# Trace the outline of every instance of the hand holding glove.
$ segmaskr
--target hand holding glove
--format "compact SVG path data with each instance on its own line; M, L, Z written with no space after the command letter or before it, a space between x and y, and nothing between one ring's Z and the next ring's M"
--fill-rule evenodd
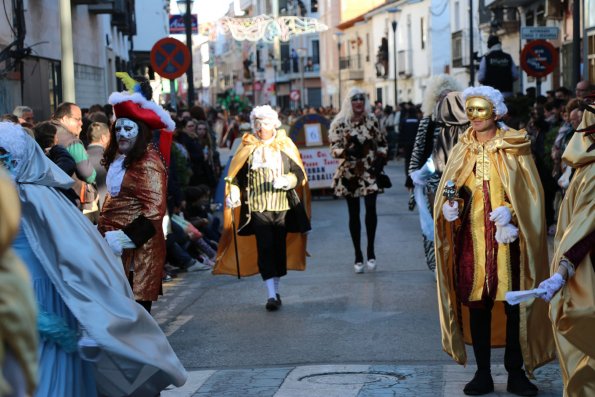
M226 206L229 208L235 208L240 206L241 204L241 197L239 187L235 185L231 185L230 188L230 192L228 196L226 196Z
M290 182L289 178L285 175L281 175L281 176L276 177L273 182L273 187L276 189L289 190L290 188Z
M113 231L109 231L105 233L105 238L108 244L116 256L121 256L124 248L136 248L136 246L125 233L121 230L115 230Z
M512 218L511 212L509 208L505 206L501 206L491 211L489 219L494 222L498 226L503 226L509 224Z
M458 212L459 205L457 201L453 201L452 206L448 201L443 204L442 210L444 217L448 222L452 222L459 218L459 214L459 210Z
M518 228L511 224L507 224L500 226L496 223L496 232L495 237L496 241L500 244L506 244L514 242L518 237Z
M364 152L362 143L360 142L359 141L357 137L353 137L347 145L345 149L345 154L347 158L354 159L360 158L364 157Z
M540 283L538 289L546 289L546 292L539 297L543 299L548 302L549 302L556 293L564 286L565 282L564 278L558 273L555 273L554 275Z

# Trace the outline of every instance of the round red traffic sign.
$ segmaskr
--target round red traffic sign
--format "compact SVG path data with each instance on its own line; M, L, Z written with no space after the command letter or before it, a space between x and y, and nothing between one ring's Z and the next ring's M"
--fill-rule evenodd
M558 65L558 50L551 44L544 40L533 40L525 45L521 53L521 67L528 75L537 78L544 77L553 72L553 71Z
M294 101L298 101L300 98L300 91L298 90L292 90L290 93L290 99Z
M190 64L190 53L186 45L180 41L169 37L158 40L151 49L150 57L152 69L161 76L167 79L174 79L183 75L187 70Z

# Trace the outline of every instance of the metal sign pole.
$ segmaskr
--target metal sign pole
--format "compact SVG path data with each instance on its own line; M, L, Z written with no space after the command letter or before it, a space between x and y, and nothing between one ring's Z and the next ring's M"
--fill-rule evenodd
M177 101L175 87L175 80L171 79L169 80L170 84L170 104L173 109L173 110L177 112Z

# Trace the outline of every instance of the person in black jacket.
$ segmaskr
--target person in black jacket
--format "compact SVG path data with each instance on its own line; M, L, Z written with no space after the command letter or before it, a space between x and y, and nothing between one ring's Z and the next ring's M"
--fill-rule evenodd
M487 46L489 50L480 61L478 80L482 85L490 86L500 91L505 98L513 95L513 84L519 77L518 70L510 54L503 52L500 40L497 36L492 35L488 39Z
M53 162L68 175L72 177L75 173L76 169L76 163L74 159L66 149L57 143L56 132L57 134L57 128L55 124L46 121L36 125L33 129L36 141L52 162ZM80 204L80 198L73 189L62 189L59 189L77 208Z

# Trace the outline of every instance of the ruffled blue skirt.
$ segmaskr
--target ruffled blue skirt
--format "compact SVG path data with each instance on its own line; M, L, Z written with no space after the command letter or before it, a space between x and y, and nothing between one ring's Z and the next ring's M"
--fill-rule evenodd
M34 396L39 397L59 396L64 397L93 397L97 396L95 381L92 364L81 359L76 348L79 330L78 322L72 314L52 284L42 265L33 252L25 235L21 230L13 244L13 248L28 268L31 276L39 312L38 319L38 328L40 333L39 350L39 382Z

